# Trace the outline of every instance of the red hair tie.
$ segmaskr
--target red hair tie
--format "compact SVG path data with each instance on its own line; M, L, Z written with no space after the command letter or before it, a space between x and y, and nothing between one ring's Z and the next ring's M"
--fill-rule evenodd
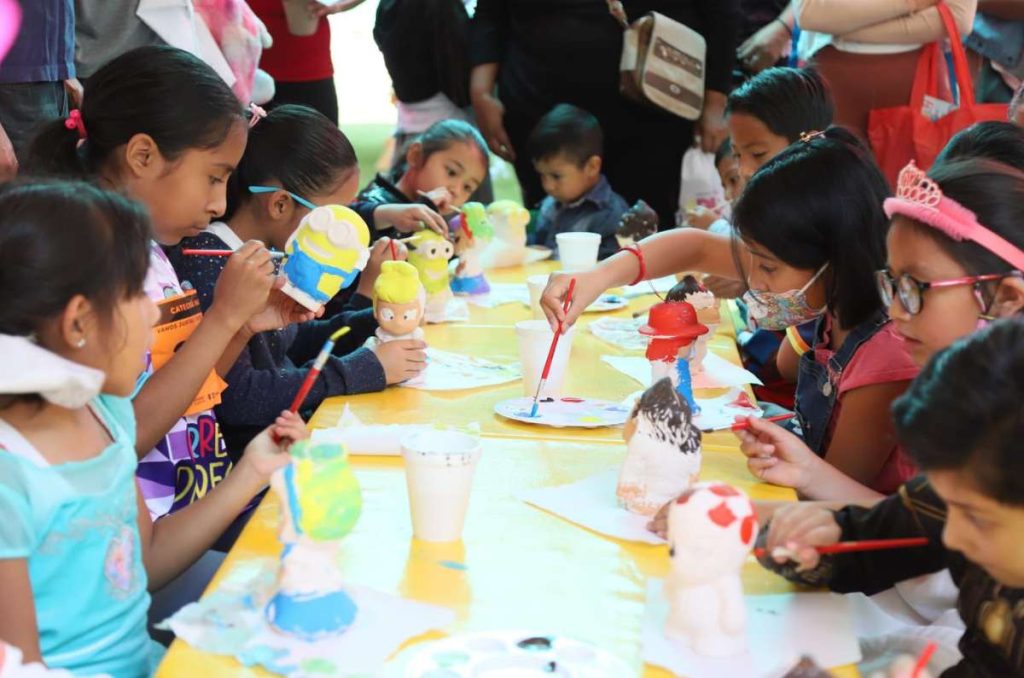
M77 130L80 141L87 139L87 133L83 118L80 110L75 109L70 111L69 115L64 122L65 127L70 130Z

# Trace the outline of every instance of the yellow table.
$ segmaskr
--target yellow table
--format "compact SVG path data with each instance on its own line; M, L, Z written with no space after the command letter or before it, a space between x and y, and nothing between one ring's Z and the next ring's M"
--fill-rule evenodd
M364 420L375 422L401 421L404 413L416 413L417 419L455 423L477 420L484 424L484 454L478 468L462 543L432 546L412 539L404 477L400 458L352 458L365 500L362 518L343 544L342 568L347 580L388 593L452 608L458 617L449 633L515 628L530 629L577 638L611 650L648 677L669 676L667 672L642 664L640 638L646 578L666 576L668 565L666 548L607 539L516 500L519 491L575 481L621 463L623 446L604 444L618 439L618 429L598 436L567 430L546 441L543 430L493 421L491 408L495 399L520 392L518 384L509 388L440 397L407 389L389 389L384 393L327 401L319 410L313 424L335 421L341 401L347 401ZM792 500L793 492L754 482L728 433L707 437L702 477L732 483L759 499ZM210 586L215 588L225 572L249 558L277 556L277 499L268 493ZM201 653L180 641L175 641L157 673L158 677L270 675L262 670L243 669L234 659ZM483 328L468 332L457 326L428 327L429 343L454 349L453 338L482 355L514 359L515 337L504 328ZM599 372L593 362L598 352L614 352L611 347L584 340L574 347L574 362L588 355L587 370L569 383L586 388L586 395L623 396L637 388L628 378L609 368ZM777 593L793 590L790 584L750 562L743 571L747 593ZM398 675L405 656L400 656L387 667ZM442 632L432 632L406 644L442 637ZM507 307L511 320L525 314L525 309ZM463 571L443 566L441 560L465 564ZM856 676L852 668L836 675Z

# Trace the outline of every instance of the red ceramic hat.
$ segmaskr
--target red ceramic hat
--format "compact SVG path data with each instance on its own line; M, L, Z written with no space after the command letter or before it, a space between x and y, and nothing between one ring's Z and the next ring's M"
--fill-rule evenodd
M696 312L693 306L686 302L661 302L650 308L648 323L638 329L640 333L647 336L681 338L695 338L705 334L710 330L698 321Z

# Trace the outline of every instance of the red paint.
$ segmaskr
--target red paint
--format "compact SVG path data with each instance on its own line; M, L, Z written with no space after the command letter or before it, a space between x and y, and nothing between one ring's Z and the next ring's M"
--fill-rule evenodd
M650 361L663 361L674 362L677 358L679 350L693 343L693 339L683 338L653 338L649 341L646 353L646 358Z
M709 518L716 524L723 528L726 528L737 520L737 516L732 512L724 501L716 507L708 511Z
M741 494L736 489L730 486L722 484L716 484L709 488L711 492L717 496L724 497L731 497L738 496Z
M740 530L740 537L744 544L749 544L755 535L757 528L757 522L754 515L749 515L743 519Z
M675 503L679 505L686 504L695 492L693 489L689 489L678 497Z
M745 392L741 392L729 405L736 407L752 409L757 409Z
M560 399L562 402L573 403L580 403L584 402L584 399L575 397L564 397Z

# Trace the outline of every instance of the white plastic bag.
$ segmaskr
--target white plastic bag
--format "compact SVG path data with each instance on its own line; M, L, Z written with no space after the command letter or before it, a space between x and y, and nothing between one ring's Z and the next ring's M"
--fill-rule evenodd
M681 182L677 220L677 225L687 225L686 213L700 206L717 213L719 217L728 219L731 211L728 203L725 199L724 188L715 164L715 157L713 153L707 153L693 146L683 156L681 171Z

